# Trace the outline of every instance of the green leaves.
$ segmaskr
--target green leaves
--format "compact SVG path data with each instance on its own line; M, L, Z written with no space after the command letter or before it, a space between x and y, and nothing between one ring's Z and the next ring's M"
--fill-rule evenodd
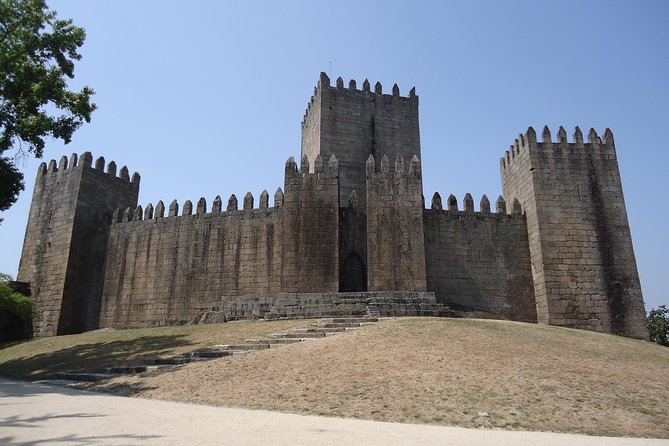
M90 101L95 92L86 86L78 92L67 90L67 80L74 77L75 61L82 59L78 51L85 41L85 29L73 25L71 19L56 19L56 13L49 10L44 0L0 0L0 154L12 148L33 153L38 159L42 156L46 137L52 137L69 143L74 132L85 122L89 122L96 105ZM19 191L23 190L22 175L17 171L9 158L3 158L0 173L0 210L5 210L15 202Z
M73 25L71 20L56 20L56 14L50 11L43 0L0 0L0 98L2 102L0 109L0 153L12 148L17 142L27 143L27 151L41 158L44 145L44 137L51 136L61 139L66 143L70 141L73 133L85 122L89 122L91 114L97 106L89 101L94 92L87 86L79 92L68 91L66 79L74 77L74 61L82 59L77 49L85 42L85 30ZM52 117L47 113L47 108L62 111L62 116Z
M4 282L0 282L0 312L6 315L11 315L18 319L29 319L34 316L35 308L35 304L34 299L13 291L8 284Z
M9 208L16 200L20 192L24 190L23 178L23 174L17 170L11 159L3 157L0 157L0 211L3 211Z
M647 325L651 341L669 347L669 310L665 305L661 305L657 308L650 311L647 317Z

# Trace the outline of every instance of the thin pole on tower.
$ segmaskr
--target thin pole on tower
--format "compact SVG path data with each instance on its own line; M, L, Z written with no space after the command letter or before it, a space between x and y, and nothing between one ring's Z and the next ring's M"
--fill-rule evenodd
M332 61L328 62L330 63L329 75L330 79L332 76L331 72L332 66Z

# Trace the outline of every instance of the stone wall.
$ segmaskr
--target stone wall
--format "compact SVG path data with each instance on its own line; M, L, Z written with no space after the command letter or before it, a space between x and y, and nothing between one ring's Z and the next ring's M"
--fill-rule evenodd
M171 202L167 217L162 202L143 211L141 207L116 213L109 238L100 321L100 327L133 327L151 325L172 325L193 322L201 314L243 296L273 296L280 292L338 292L338 250L339 240L337 159L331 159L326 172L322 163L314 167L315 173L308 173L309 167L307 160L299 172L292 156L286 164L285 194L280 188L275 195L273 208L269 208L267 191L261 194L259 208L254 209L254 198L250 193L244 197L242 210L238 209L238 199L233 195L228 201L227 209L223 211L220 197L215 198L211 212L207 212L206 200L200 198L194 215L192 203L186 202L180 216L177 202Z
M126 167L121 168L120 177L116 177L116 165L112 160L104 173L105 161L100 157L93 168L91 153L85 152L80 161L75 153L70 159L62 157L58 166L52 159L48 167L43 163L38 170L19 269L18 280L30 283L32 295L36 298L37 316L34 324L35 334L39 336L74 333L97 327L101 287L101 272L104 266L104 253L109 220L114 207L136 205L140 175L134 174L131 182Z
M331 317L366 316L370 308L376 311L382 316L421 316L452 317L456 315L446 306L437 302L434 293L426 292L394 291L390 292L298 293L279 293L273 296L259 296L253 295L241 296L221 302L215 311L201 313L199 321L251 319L308 318Z
M365 164L370 153L380 160L385 153L392 161L399 153L408 161L415 155L420 157L420 142L418 118L418 99L413 88L407 97L401 97L397 85L393 86L392 94L383 94L381 84L377 82L373 90L366 79L362 86L362 90L358 90L355 81L351 80L345 89L343 79L338 78L334 87L330 87L330 80L325 73L321 73L317 87L302 124L302 156L307 155L312 163L318 153L325 161L334 154L339 159L341 184L340 205L345 208L350 193L354 190L359 194L361 207L366 207L365 184Z
M127 167L123 166L116 177L116 165L113 161L108 164L106 173L104 172L105 160L100 156L96 161L94 168L83 168L77 204L67 270L66 294L63 300L60 328L65 333L75 333L98 328L98 323L103 285L104 266L112 212L117 207L136 206L139 190L140 176L136 172L130 179Z
M367 243L368 291L377 291L401 290L406 291L426 291L425 255L423 217L422 177L419 159L415 155L407 165L399 154L396 159L394 169L390 169L388 158L384 155L381 160L378 173L374 157L370 154L367 164Z
M333 156L329 159L327 169L319 155L315 158L313 173L309 173L309 162L307 156L303 157L300 172L291 156L286 164L285 173L285 203L283 215L281 290L287 292L337 292L339 285L339 187L337 158Z
M489 200L484 196L481 201L480 212L474 212L473 200L469 194L465 197L465 211L458 210L457 201L453 196L449 197L447 209L443 209L440 194L435 194L432 203L432 208L424 211L426 265L428 289L434 292L440 303L457 304L466 308L485 311L513 320L528 322L537 321L525 217L517 211L513 214L507 214L503 198L498 199L496 213L491 213Z
M536 133L530 128L526 134L520 136L501 161L501 170L505 197L520 200L527 215L529 240L539 321L546 323L600 331L647 339L644 307L628 222L612 133L607 128L603 140L591 129L588 136L588 143L584 143L580 129L576 128L573 143L568 143L565 130L560 128L557 142L553 142L548 128L543 129L541 142L537 141Z
M279 290L279 277L281 266L281 236L281 211L275 208L246 209L238 210L232 206L226 211L216 210L209 213L164 217L157 215L143 220L114 223L111 230L107 255L100 323L100 327L132 327L148 325L171 325L192 322L201 311L210 310L226 297L248 294L276 294Z

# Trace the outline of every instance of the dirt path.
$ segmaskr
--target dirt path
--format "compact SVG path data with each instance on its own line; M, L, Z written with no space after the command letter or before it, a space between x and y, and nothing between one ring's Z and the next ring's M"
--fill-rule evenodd
M186 444L209 445L231 444L238 445L376 445L428 444L433 445L529 445L612 446L669 445L669 440L591 437L565 434L479 430L423 425L402 424L296 415L273 412L203 406L169 402L119 397L35 384L0 379L0 443L7 446L32 444L77 445L181 445Z

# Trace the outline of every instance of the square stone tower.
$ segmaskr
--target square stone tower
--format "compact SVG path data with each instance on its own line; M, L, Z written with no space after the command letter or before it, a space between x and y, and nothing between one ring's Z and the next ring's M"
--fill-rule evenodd
M500 163L504 195L508 201L519 200L526 214L532 270L539 322L604 332L625 336L647 339L648 333L645 324L645 312L625 204L613 136L608 128L601 139L592 128L585 143L580 129L576 127L572 143L568 143L565 131L561 126L557 134L557 142L552 142L550 130L545 126L539 143L535 131L531 128L517 139Z
M105 158L99 157L93 167L91 152L86 152L80 158L74 153L69 161L65 156L61 158L59 165L52 159L48 166L43 162L38 170L19 268L18 281L30 283L31 292L36 299L37 315L34 325L34 333L39 336L47 336L76 333L98 328L105 255L112 213L116 208L135 209L139 190L140 176L136 173L130 178L127 167L123 166L118 177L116 163L111 160L105 173Z
M341 77L337 79L335 88L330 86L330 80L325 73L321 73L319 81L306 111L302 124L301 157L307 156L311 166L319 153L323 160L328 160L334 154L339 162L340 188L340 205L346 208L349 196L354 189L358 194L360 207L366 207L366 161L371 154L379 160L385 154L390 160L394 160L398 154L408 161L414 156L421 157L420 146L418 108L418 98L413 87L407 97L400 96L398 85L393 85L392 94L383 94L381 84L377 82L372 92L369 83L366 79L361 90L357 90L355 81L351 79L347 89Z

